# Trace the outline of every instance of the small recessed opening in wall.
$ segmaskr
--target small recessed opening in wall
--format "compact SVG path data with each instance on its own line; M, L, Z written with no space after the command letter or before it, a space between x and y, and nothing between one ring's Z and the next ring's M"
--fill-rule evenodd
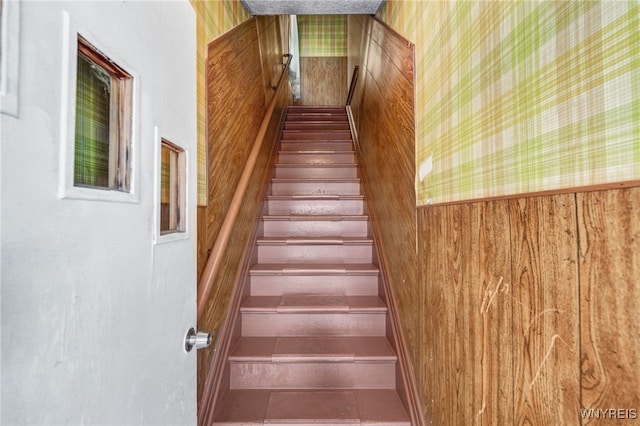
M186 198L186 192L185 153L183 149L165 139L161 139L161 160L160 193L160 234L163 235L179 232L185 232L186 214L185 208Z
M130 191L131 170L130 159L132 101L132 76L104 55L82 37L78 36L76 105L75 126L74 186L108 189L126 192Z

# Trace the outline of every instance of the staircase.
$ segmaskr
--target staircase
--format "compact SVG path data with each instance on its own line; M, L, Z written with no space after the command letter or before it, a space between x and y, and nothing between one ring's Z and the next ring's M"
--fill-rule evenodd
M396 389L397 356L387 337L388 321L387 307L379 294L379 271L374 262L374 248L368 225L347 115L344 107L289 107L261 232L256 244L257 261L250 269L248 296L241 305L239 317L239 340L231 347L228 359L229 392L216 410L214 425L330 425L347 424L410 425L409 419Z

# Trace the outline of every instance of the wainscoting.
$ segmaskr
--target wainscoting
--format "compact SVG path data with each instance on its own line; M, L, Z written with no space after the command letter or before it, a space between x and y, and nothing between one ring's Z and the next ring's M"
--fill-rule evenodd
M581 424L580 408L613 408L636 409L640 408L638 361L640 357L640 328L636 320L640 314L640 288L637 284L640 276L640 222L636 219L640 206L640 188L543 196L418 208L419 254L423 295L422 346L419 350L426 412L435 424Z

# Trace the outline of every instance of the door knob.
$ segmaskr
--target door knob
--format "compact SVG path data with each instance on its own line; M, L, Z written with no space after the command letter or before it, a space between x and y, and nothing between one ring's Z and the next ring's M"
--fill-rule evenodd
M186 352L190 352L193 348L200 349L208 347L211 343L212 339L212 335L209 333L201 331L197 332L195 330L192 326L187 332L185 338L185 348Z

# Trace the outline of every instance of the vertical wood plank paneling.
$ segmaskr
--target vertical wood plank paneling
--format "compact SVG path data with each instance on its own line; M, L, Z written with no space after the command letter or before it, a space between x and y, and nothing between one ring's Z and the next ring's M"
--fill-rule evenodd
M275 93L274 89L281 74L283 67L284 52L282 43L281 20L279 16L258 16L256 19L261 59L264 92L266 105L270 102L272 97Z
M359 129L361 104L366 85L367 69L366 65L369 48L369 44L371 40L370 33L371 20L368 16L356 15L350 15L348 21L349 35L348 39L349 53L347 70L350 76L352 74L355 66L359 66L359 74L357 83L351 105L352 114L357 127Z
M360 108L359 143L362 172L367 183L368 204L372 214L372 218L380 233L379 242L383 247L382 251L386 257L384 261L391 278L390 285L403 318L401 326L408 344L414 368L420 375L420 366L417 362L421 337L415 325L421 321L421 306L415 302L422 299L421 288L417 275L416 218L414 182L414 149L415 143L413 81L406 78L389 58L399 52L384 52L380 47L381 40L372 40L369 46L378 46L374 51L371 47L368 56L364 92ZM381 37L400 37L391 31L377 34ZM405 43L405 48L412 51L413 45Z
M434 369L435 359L440 352L435 349L436 331L436 321L440 321L440 313L446 310L442 302L443 298L437 296L441 295L435 283L442 283L447 282L443 274L437 275L440 263L438 257L431 255L435 252L441 252L441 243L443 239L440 235L441 229L438 224L443 222L442 216L444 209L443 207L418 210L418 235L420 235L418 250L420 285L422 289L421 311L425 314L419 324L421 339L416 365L417 381L423 399L422 407L427 423L438 424L434 422L435 410L435 399L438 393L435 387L435 381L439 372Z
M344 105L347 97L347 81L348 77L347 66L347 57L300 57L300 91L301 95L300 100L300 105Z
M513 353L512 330L512 300L510 296L511 271L510 260L508 203L503 202L483 202L462 206L468 212L460 230L464 238L462 259L463 263L463 295L464 301L463 328L456 331L465 338L462 345L465 358L461 373L464 377L464 409L459 414L465 424L489 425L494 424L508 425L512 423L513 409L513 378L512 361Z
M636 409L636 416L640 415L640 188L579 193L577 199L579 242L580 298L581 320L580 331L581 337L581 371L582 407L586 409ZM585 417L582 424L614 424L616 420L601 420L597 422ZM621 424L632 421L617 420Z
M577 231L574 194L535 197L510 201L512 260L513 275L512 294L516 301L514 308L515 424L555 425L579 423L579 284L577 264Z
M206 213L206 235L199 239L199 243L207 250L212 247L232 198L246 160L266 109L255 18L242 24L210 43L208 53L207 86L207 119L208 141L207 151L208 165L208 202ZM199 276L205 264L201 263L198 267Z
M420 252L420 257L423 261L423 292L425 323L421 352L422 390L425 397L424 410L426 418L438 425L463 424L465 386L463 340L463 257L464 232L462 228L468 220L468 209L463 206L442 206L427 210L422 209L421 228L426 234ZM441 226L445 222L449 226ZM432 254L439 253L439 257Z

